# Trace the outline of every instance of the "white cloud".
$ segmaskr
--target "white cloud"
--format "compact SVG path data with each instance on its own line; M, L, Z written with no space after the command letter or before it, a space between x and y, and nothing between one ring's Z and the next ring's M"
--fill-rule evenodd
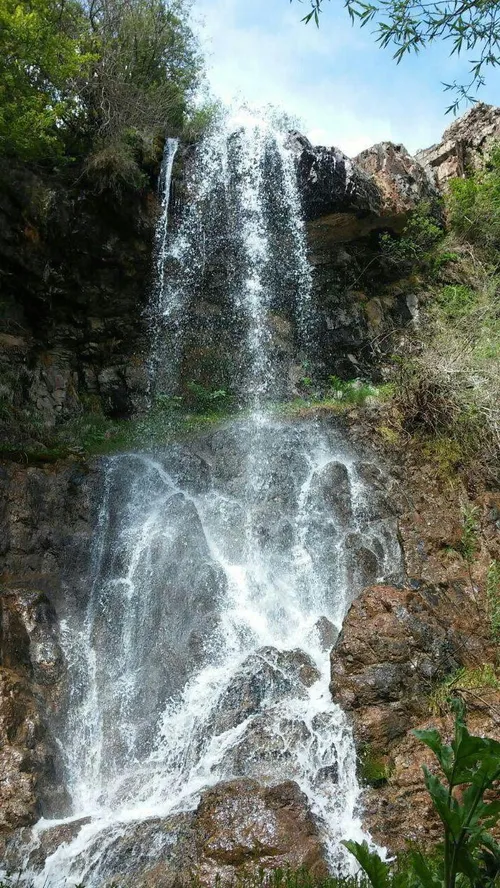
M195 9L200 37L208 60L208 75L213 93L226 103L241 99L260 106L271 104L300 119L302 129L312 142L335 145L351 156L379 141L390 140L403 142L411 152L435 142L450 121L444 118L445 101L440 86L441 57L426 70L419 58L420 77L414 76L411 64L396 68L389 55L374 47L372 35L351 26L345 11L328 7L322 27L305 26L300 21L302 10L296 1L280 0L198 0Z

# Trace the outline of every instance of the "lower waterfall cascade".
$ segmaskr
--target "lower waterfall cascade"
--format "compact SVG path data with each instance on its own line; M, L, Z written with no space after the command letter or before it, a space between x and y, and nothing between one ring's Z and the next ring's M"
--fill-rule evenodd
M157 235L156 285L151 300L150 398L178 392L190 305L207 284L207 271L227 249L232 267L223 284L238 339L235 388L240 410L214 429L184 441L102 459L102 497L92 551L87 600L79 612L60 613L61 640L68 668L69 702L57 733L73 810L63 821L42 820L32 829L27 858L52 826L82 822L75 834L53 850L30 873L35 887L80 884L96 888L115 875L113 847L139 823L195 808L203 789L235 777L251 777L266 785L293 779L304 793L320 829L330 864L348 871L352 865L340 842L346 838L362 839L355 749L348 721L329 693L329 654L352 600L366 584L402 577L402 565L395 520L384 503L382 469L356 447L341 428L320 418L281 420L271 404L286 393L290 371L273 338L270 317L285 304L296 331L297 353L307 356L314 340L314 318L310 298L311 278L291 148L276 123L247 113L222 116L198 147L190 164L182 216L170 227L168 195L178 144L167 141L162 180L164 199ZM160 860L169 838L160 832L144 852L144 860Z

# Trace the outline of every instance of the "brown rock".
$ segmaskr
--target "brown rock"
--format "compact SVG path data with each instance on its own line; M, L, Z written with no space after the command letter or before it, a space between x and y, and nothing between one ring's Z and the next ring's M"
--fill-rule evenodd
M270 788L263 788L255 780L230 780L204 792L197 813L197 827L199 831L199 875L203 883L212 883L218 873L225 881L230 881L241 871L257 872L259 868L274 869L278 867L305 868L320 878L327 875L324 849L305 797L296 784L289 781Z
M355 163L375 179L382 197L381 218L386 217L388 226L399 231L403 226L409 212L423 201L435 202L438 196L437 191L429 174L419 161L410 155L402 144L397 145L390 142L382 142L360 153L355 159Z
M482 167L492 147L500 139L500 108L478 102L445 131L439 143L417 153L416 160L428 169L440 188L445 187L452 178L463 177L466 173Z

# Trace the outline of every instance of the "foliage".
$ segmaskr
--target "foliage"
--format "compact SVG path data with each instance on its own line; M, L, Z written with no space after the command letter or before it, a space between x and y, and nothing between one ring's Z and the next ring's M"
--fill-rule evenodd
M463 245L452 268L443 273L446 282L425 279L428 288L421 308L419 328L403 340L399 354L394 354L390 376L395 388L393 404L399 414L402 432L408 435L421 437L430 455L434 454L444 473L464 469L476 476L495 482L498 476L500 442L500 282L490 264L475 247ZM447 250L452 242L450 235L446 244Z
M85 38L86 28L84 8L75 0L0 0L0 154L17 155L21 160L44 159L62 154L64 147L63 134L79 123L81 112L76 85L78 80L89 75L91 64L95 59Z
M407 54L417 53L434 42L446 40L450 48L450 54L458 56L465 52L469 55L470 75L468 83L458 83L444 84L445 88L455 93L456 98L447 110L455 112L463 100L472 101L479 88L484 86L487 68L498 66L500 47L500 7L497 0L445 0L435 3L423 3L419 0L346 0L345 5L352 22L357 22L362 26L374 23L377 43L383 48L394 48L393 56L398 64ZM319 25L323 0L309 0L310 10L303 19L306 23L312 21Z
M462 668L457 670L449 676L436 687L429 697L429 705L431 713L438 715L444 712L449 712L457 694L465 694L476 689L489 688L500 689L500 684L495 667L491 664L484 664L476 668Z
M183 126L201 73L201 61L196 40L188 24L188 0L21 0L0 0L0 155L35 161L52 161L83 156L87 158L86 169L100 187L121 185L140 186L139 168L157 159L165 132L179 132Z
M410 854L410 872L398 873L365 843L345 842L368 877L373 888L444 888L453 888L457 885L492 887L499 869L500 847L489 831L497 823L500 816L500 801L487 799L487 792L496 787L500 778L500 744L497 740L470 735L465 724L465 708L459 700L454 703L455 717L454 737L450 746L444 743L438 731L434 729L414 732L417 737L430 748L437 758L444 781L424 766L424 781L436 812L442 822L444 837L441 860L436 864L418 852Z
M456 179L451 182L446 200L449 222L453 230L471 242L486 248L500 248L500 145L492 149L485 167L466 178Z
M198 412L205 412L207 409L216 410L226 409L231 400L231 396L225 389L210 389L195 381L189 381L186 385L187 391L186 404L194 410Z
M445 319L452 321L467 317L476 304L477 300L477 294L470 287L463 285L457 284L442 287L436 294L436 302Z
M428 255L431 248L443 238L443 230L437 222L433 213L433 208L429 203L424 201L419 204L411 214L403 230L401 237L396 238L387 233L382 234L380 238L380 244L383 256L395 265L410 268L424 260Z

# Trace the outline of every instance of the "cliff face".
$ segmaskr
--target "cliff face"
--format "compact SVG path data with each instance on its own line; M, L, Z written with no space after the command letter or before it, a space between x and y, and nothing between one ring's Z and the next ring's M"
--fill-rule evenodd
M49 428L82 412L94 398L108 416L127 417L141 404L146 385L141 356L144 351L144 311L151 269L152 241L157 208L154 192L119 199L109 194L98 195L79 182L50 177L20 169L8 170L0 169L0 254L1 280L0 327L0 390L2 443L22 443L18 435L36 439L37 427Z
M126 419L144 408L147 388L147 302L151 279L153 238L158 206L154 190L118 201L110 195L94 195L88 187L28 172L3 170L0 204L0 436L5 456L15 451L16 462L5 459L0 469L0 552L2 559L0 606L0 833L31 825L40 816L65 814L67 804L58 753L48 730L68 692L60 644L58 618L66 601L82 596L101 485L99 465L77 457L51 463L41 447L39 464L24 465L23 453L38 446L40 434L89 411L100 411L109 418ZM426 721L425 703L431 682L492 653L484 629L485 601L472 601L464 560L449 554L461 536L460 497L436 483L431 465L414 464L389 451L383 457L393 464L399 490L392 493L406 559L407 588L369 588L353 606L332 659L332 693L353 718L359 744L389 756L391 775L380 787L367 790L366 821L379 841L398 849L401 821L409 834L419 839L418 819L427 816L419 780L420 750L410 742L410 729ZM385 231L400 233L411 210L421 201L438 202L437 184L449 178L449 156L473 156L496 132L498 109L486 109L444 136L456 148L431 149L414 159L400 146L382 143L351 161L335 149L315 148L297 134L290 136L297 158L313 274L313 295L320 320L316 343L318 367L343 377L378 376L381 341L390 346L389 333L411 322L418 308L415 295L398 287L392 267L378 263L372 277L365 272L379 255L378 234ZM221 363L235 350L223 297L224 269L214 264L193 310L193 336L183 365L186 379L201 379L209 388L220 385L220 364L206 368L208 330ZM302 817L303 846L292 861L319 864L319 842L297 790L285 784L266 794L261 804L280 811L276 859L287 862L282 839L292 817ZM482 511L483 548L476 581L483 588L488 562L499 555L499 503L492 497L477 501ZM257 860L260 837L251 834L244 851L203 845L207 872L220 862L234 875L241 863ZM291 388L298 375L294 333L285 310L274 318L276 343L290 367ZM203 841L192 834L213 815L206 799L187 829L189 849ZM479 728L495 733L493 719L477 716ZM240 795L252 797L251 780L245 780ZM479 122L484 121L484 139L478 136Z

